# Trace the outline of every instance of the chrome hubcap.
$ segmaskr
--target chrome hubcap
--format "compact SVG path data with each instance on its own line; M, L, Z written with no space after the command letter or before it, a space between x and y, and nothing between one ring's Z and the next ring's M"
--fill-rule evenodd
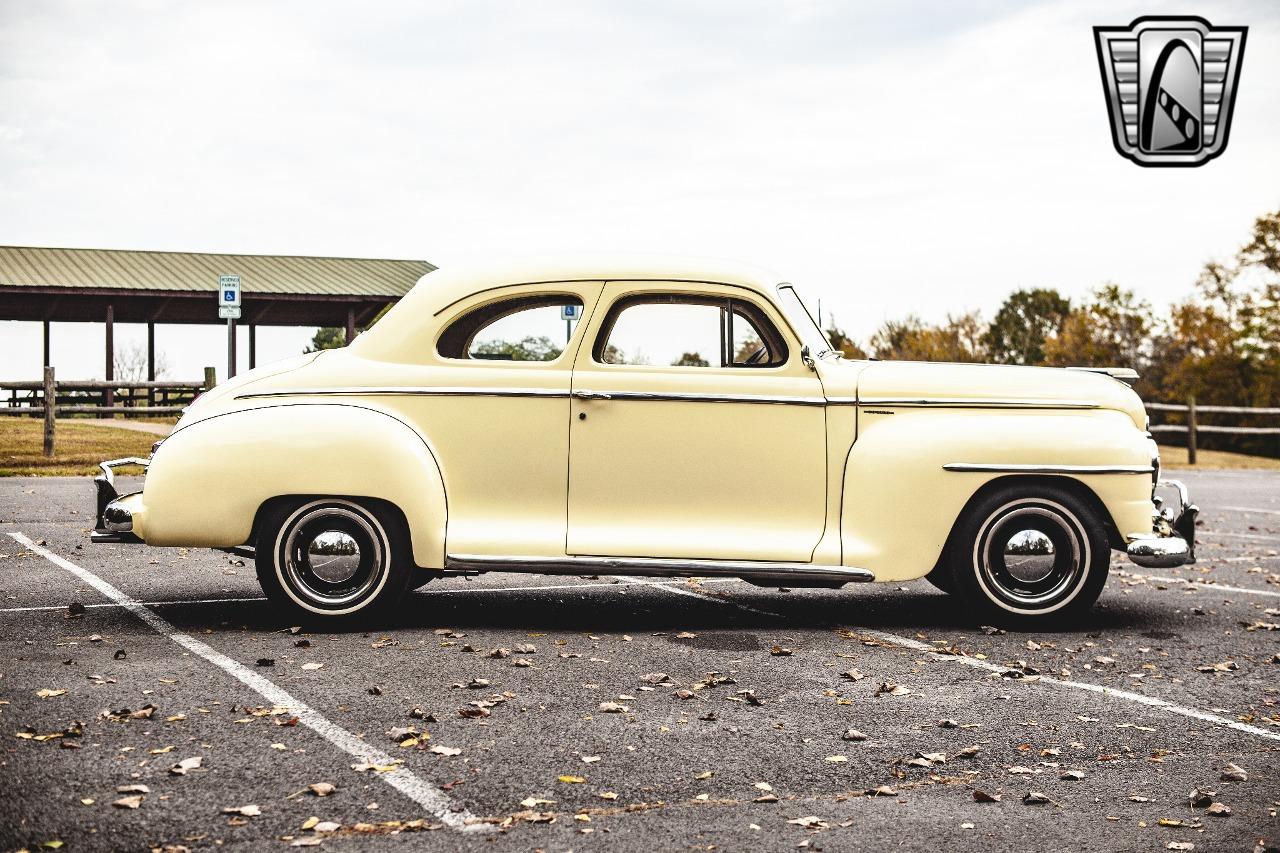
M1073 515L1051 502L1020 502L1004 506L987 519L975 545L975 561L981 583L991 598L1006 608L1019 611L1045 611L1055 609L1075 595L1087 573L1089 557L1087 536Z
M295 596L322 610L340 610L351 607L378 590L385 575L386 555L381 530L357 507L340 504L326 504L304 509L287 523L280 554L281 579Z
M326 583L339 584L352 578L360 568L361 556L359 547L355 538L340 530L327 530L314 537L308 547L308 559L312 571Z
M1056 560L1056 549L1048 536L1038 530L1024 529L1013 534L1006 542L1004 548L1004 563L1009 573L1020 581L1026 583L1033 583L1043 580L1053 572Z

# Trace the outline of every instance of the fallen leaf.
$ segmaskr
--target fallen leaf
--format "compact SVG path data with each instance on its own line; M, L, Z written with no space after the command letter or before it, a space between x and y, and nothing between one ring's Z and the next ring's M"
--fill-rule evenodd
M774 656L790 656L794 654L792 649L775 644L770 647L770 654Z
M232 814L247 817L258 816L262 814L260 807L254 804L235 807L225 807L221 810L223 814Z
M430 748L430 752L444 756L456 756L461 754L462 750L459 748L455 748L439 745L434 745Z
M558 779L561 783L572 784L577 784L584 783L587 781L585 777L574 775L559 775Z
M336 786L328 782L319 782L308 785L308 789L317 797L323 797L331 795L336 790Z
M35 692L39 698L51 698L63 695L67 693L67 689L61 688L55 689L43 688Z
M1232 763L1228 763L1223 769L1220 778L1221 781L1230 781L1243 782L1248 780L1247 772L1242 768Z
M120 798L112 802L113 807L125 809L135 809L139 808L145 796L140 794Z
M625 705L613 702L603 702L598 705L600 711L606 713L622 713L630 711L629 707Z
M785 821L786 823L801 826L807 828L826 828L829 824L816 816L811 815Z
M1030 791L1022 797L1023 804L1035 805L1054 802L1042 792Z
M171 775L184 775L190 770L201 768L203 758L199 755L181 760L170 768Z
M847 729L842 735L842 739L848 741L864 741L868 739L868 736L862 732L856 729Z
M1232 809L1221 802L1214 802L1205 810L1205 814L1217 817L1226 817L1232 815Z
M975 802L989 803L998 802L1002 799L1002 795L998 794L991 794L979 789L972 790L972 797Z
M321 662L309 662L303 664L301 668L306 671L311 671L318 670L324 667L325 664Z
M866 794L870 796L897 796L898 792L894 787L887 785L881 785L866 791Z
M896 696L905 695L911 693L911 689L901 685L890 682L883 682L876 689L874 695L878 697L886 694Z

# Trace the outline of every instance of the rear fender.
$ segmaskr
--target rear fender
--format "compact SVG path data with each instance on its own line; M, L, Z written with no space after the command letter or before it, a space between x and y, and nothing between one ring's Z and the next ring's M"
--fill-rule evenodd
M274 498L290 495L363 497L387 501L402 511L410 531L415 564L436 569L444 566L447 503L440 467L425 437L393 415L369 406L338 403L300 403L257 407L217 415L183 427L167 438L155 453L146 478L142 501L146 510L140 526L148 545L229 548L249 543L259 508Z

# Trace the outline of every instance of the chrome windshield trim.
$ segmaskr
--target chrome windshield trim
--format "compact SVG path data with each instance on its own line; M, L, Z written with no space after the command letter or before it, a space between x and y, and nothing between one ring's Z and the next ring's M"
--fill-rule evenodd
M557 557L523 556L498 556L463 554L447 554L445 562L446 571L505 571L556 574L622 574L668 576L673 575L696 576L740 576L799 579L843 580L847 582L870 582L875 580L873 573L863 568L790 562L629 557L567 556Z
M491 387L420 387L407 386L403 387L351 387L279 389L238 394L235 399L247 399L298 396L499 396L555 398L569 396L569 392L565 390L538 388Z
M1038 398L972 398L890 397L859 397L858 404L865 405L913 407L974 408L1009 409L1055 409L1064 410L1101 408L1097 402L1084 400L1058 400Z
M1046 474L1078 474L1082 475L1103 474L1141 474L1150 475L1154 469L1149 464L1129 465L1068 465L1034 464L982 463L947 463L942 466L944 470L951 472L964 472Z

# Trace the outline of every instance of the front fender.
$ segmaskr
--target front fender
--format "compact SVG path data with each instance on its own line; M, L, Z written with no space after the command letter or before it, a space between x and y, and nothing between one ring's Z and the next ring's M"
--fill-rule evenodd
M1111 411L1069 412L1017 412L969 409L902 408L859 412L859 433L847 459L841 520L844 564L871 569L878 580L910 580L927 574L937 563L953 526L971 497L984 485L1005 475L998 472L948 472L942 466L951 463L1077 466L1119 465L1150 466L1151 444L1124 413ZM1095 493L1121 535L1151 528L1151 474L1077 474L1070 477Z
M447 509L443 480L435 457L425 438L397 417L369 406L337 403L301 403L264 406L219 414L180 428L165 440L154 455L144 485L141 516L135 516L135 530L150 545L228 548L247 543L259 508L270 498L291 495L324 495L378 498L392 503L404 513L410 531L415 562L424 567L443 568Z

